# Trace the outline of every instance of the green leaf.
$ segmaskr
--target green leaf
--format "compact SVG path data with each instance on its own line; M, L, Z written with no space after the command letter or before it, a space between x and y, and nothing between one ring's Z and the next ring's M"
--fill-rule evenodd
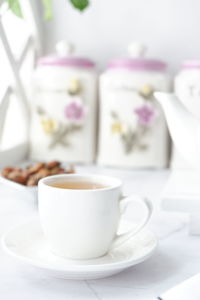
M87 0L69 0L74 7L79 10L82 11L89 5L89 1Z
M53 15L52 10L52 0L42 0L43 5L44 9L44 17L47 21L48 20L52 19Z
M23 17L20 5L19 0L6 0L6 1L8 4L9 9L18 17L22 18Z

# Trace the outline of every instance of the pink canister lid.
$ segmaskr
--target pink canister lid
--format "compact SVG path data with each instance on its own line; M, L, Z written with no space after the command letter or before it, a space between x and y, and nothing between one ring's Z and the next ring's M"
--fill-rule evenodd
M90 60L85 58L79 57L63 57L53 56L54 55L50 56L42 57L38 60L38 65L47 66L64 66L82 68L92 68L96 65Z
M182 63L181 68L184 69L200 69L200 59L193 59L191 60L186 60Z
M71 44L64 42L66 41L60 41L56 46L57 53L58 54L41 57L38 61L38 66L58 66L84 68L93 68L95 67L95 63L89 59L87 58L74 56L72 55L73 51L73 47Z
M123 68L133 70L145 70L160 71L164 71L166 68L166 64L163 62L158 60L152 59L140 59L123 58L119 59L113 60L109 62L108 67L110 69L119 68Z
M152 59L146 58L144 56L146 51L146 47L138 43L133 43L128 47L129 57L115 59L110 61L108 64L108 68L111 69L115 69L119 68L131 70L141 70L160 71L165 71L165 70L167 66L165 62L156 59Z

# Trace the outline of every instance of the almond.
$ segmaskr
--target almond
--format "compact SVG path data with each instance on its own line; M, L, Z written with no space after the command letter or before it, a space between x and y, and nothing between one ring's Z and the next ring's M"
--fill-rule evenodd
M28 168L28 172L30 175L36 173L42 168L46 165L45 164L41 162L40 162L38 163L37 163L34 165Z
M56 167L59 167L60 166L60 162L58 161L52 161L46 164L46 165L48 169L52 169Z

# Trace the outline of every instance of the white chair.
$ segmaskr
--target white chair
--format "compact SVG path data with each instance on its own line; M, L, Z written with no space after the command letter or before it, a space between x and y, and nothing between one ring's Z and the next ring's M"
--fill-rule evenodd
M26 159L28 152L28 137L30 118L27 91L21 72L28 55L32 54L32 59L29 63L29 69L34 69L36 54L41 54L41 39L38 20L37 17L37 11L35 6L35 1L20 0L23 15L26 20L26 25L28 21L30 32L18 58L15 57L14 52L8 38L6 28L4 25L2 18L6 16L0 16L0 39L3 46L3 50L11 72L11 79L9 84L7 84L3 92L1 90L0 103L0 167L14 164ZM2 145L3 139L8 126L8 116L10 108L15 100L17 103L18 111L20 111L20 123L23 123L23 138L17 142L18 136L18 122L15 124L9 124L17 128L9 138L15 140L15 143L11 146L4 149ZM12 123L12 118L9 122ZM18 38L16 37L16 43ZM21 131L19 135L22 135Z

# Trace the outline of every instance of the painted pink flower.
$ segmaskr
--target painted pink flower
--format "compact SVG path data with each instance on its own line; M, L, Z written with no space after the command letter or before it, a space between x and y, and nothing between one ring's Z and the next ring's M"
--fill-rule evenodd
M138 123L144 126L150 126L156 115L155 109L151 106L145 104L140 107L135 109L134 111L138 117Z
M81 100L77 99L76 99L66 105L64 109L64 114L67 119L72 122L79 122L83 121L83 120L85 116L86 110Z

